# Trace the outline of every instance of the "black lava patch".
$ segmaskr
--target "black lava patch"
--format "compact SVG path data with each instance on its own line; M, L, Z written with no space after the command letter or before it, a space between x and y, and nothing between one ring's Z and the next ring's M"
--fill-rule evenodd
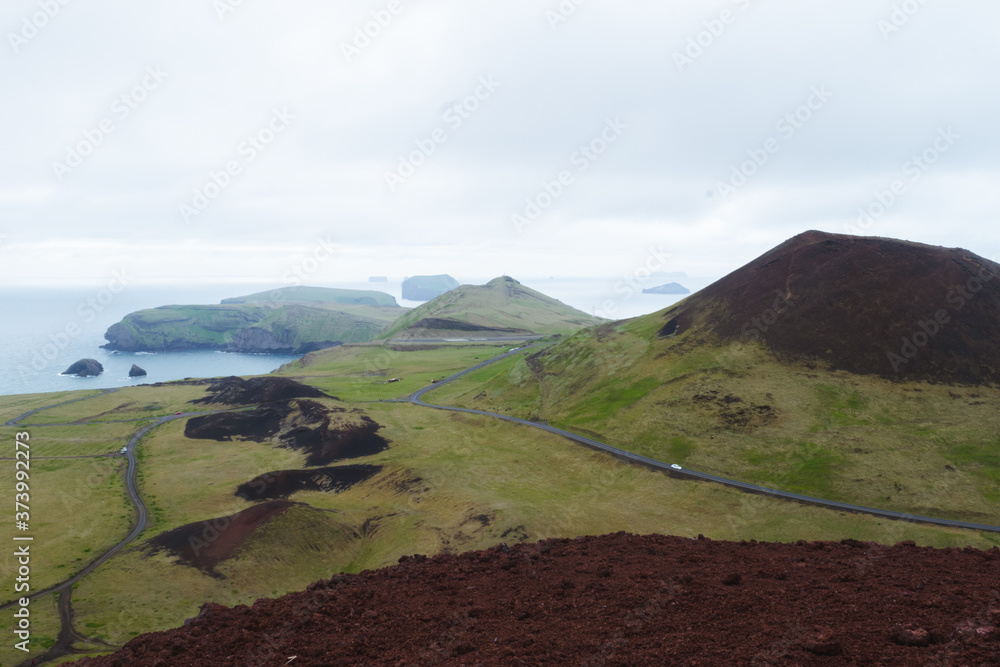
M238 377L226 377L213 382L207 389L208 396L190 402L198 404L250 405L301 398L334 398L315 388L287 378L271 377L256 377L245 380Z
M239 486L235 495L249 501L286 499L292 494L299 491L322 491L332 493L339 493L371 478L382 470L382 466L374 465L347 465L343 466L318 468L306 470L287 470L265 473Z

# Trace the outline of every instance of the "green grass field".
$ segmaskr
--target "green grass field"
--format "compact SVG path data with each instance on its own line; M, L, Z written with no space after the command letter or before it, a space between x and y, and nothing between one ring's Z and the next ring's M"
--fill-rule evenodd
M520 355L427 394L427 401L491 410L537 420L602 439L627 450L707 472L821 497L918 514L1000 525L1000 389L889 382L876 377L825 371L809 365L780 364L755 345L673 351L668 344L649 342L633 322L610 332L583 331L530 363Z
M355 345L345 345L312 353L279 369L273 374L294 378L320 388L329 394L350 402L375 401L404 397L436 380L442 379L510 349L510 344L448 344L436 345L371 343ZM400 378L400 382L386 383L391 378Z
M133 516L131 505L127 501L121 471L123 459L34 460L30 462L29 497L30 530L23 533L15 529L13 511L4 514L2 525L7 535L24 534L34 538L30 545L31 555L31 590L37 591L69 578L94 558L125 537ZM6 602L19 597L14 588L14 580L17 575L17 564L12 547L4 550L0 560L0 601ZM14 465L3 465L0 474L0 485L10 493L12 511L15 480Z
M497 543L624 531L692 536L702 533L714 539L807 540L849 538L890 542L911 539L922 545L991 547L994 542L976 533L888 521L796 505L741 493L718 485L684 482L596 453L549 434L488 418L448 413L402 404L373 404L364 407L392 442L390 450L355 461L386 466L381 474L342 493L301 492L290 498L317 508L291 511L272 521L232 559L217 568L225 579L216 579L190 567L174 564L168 556L131 549L82 581L73 599L78 618L94 625L96 634L115 642L126 641L134 631L173 627L196 614L201 603L209 600L231 605L301 589L318 578L393 564L401 555L486 548ZM232 512L248 505L232 496L236 483L267 470L298 465L264 444L186 441L172 423L142 446L148 468L142 485L159 509L157 528L142 535L144 539L163 529ZM235 461L250 456L249 447L258 462L230 471ZM197 470L224 470L209 488L209 474ZM236 444L246 450L233 458Z
M910 539L921 545L990 547L1000 542L996 536L853 515L746 494L718 485L685 481L622 462L545 432L491 418L378 401L403 395L510 349L499 345L417 346L407 352L380 344L345 345L310 355L280 371L340 397L378 422L390 449L351 462L383 465L380 474L341 493L298 492L289 499L302 503L262 525L213 576L143 548L147 539L173 527L239 512L251 504L235 496L236 486L268 471L302 468L304 454L262 443L186 439L184 420L171 421L146 436L137 447L140 489L150 511L150 525L137 542L78 583L73 598L77 630L119 644L138 633L178 626L207 600L232 605L302 589L317 578L389 565L405 554L457 552L513 542L621 531L775 541L856 539L890 543ZM521 353L429 393L427 401L468 405L545 420L654 457L742 479L894 509L996 522L996 445L998 394L979 389L882 383L867 378L778 365L755 347L709 350L684 356L665 354L626 326L606 336L601 346L588 331L559 346L560 354L540 364ZM32 467L32 512L39 558L32 561L34 589L60 581L126 533L132 516L124 494L121 458L40 461ZM15 430L29 430L37 451L94 451L117 444L145 422L42 427L41 423L150 417L193 408L187 401L204 395L204 386L135 387L35 414L32 426L0 431L6 441ZM51 596L40 601L38 642L55 640ZM46 397L0 397L0 412L19 413L45 403ZM740 425L738 409L752 408L748 423ZM3 583L11 591L9 558Z

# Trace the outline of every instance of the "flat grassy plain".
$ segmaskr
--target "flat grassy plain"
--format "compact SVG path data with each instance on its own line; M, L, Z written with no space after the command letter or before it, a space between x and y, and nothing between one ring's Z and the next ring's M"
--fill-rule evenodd
M14 466L5 461L0 471L0 486L11 494L11 511L4 515L2 524L6 535L25 534L35 538L31 544L31 591L38 591L69 578L96 557L125 537L134 513L126 498L121 470L123 459L95 459L49 460L32 461L30 469L30 530L23 533L15 530L13 512ZM11 546L3 550L0 561L0 604L21 597L13 588L18 566Z
M638 328L641 321L583 332L533 358L518 355L427 394L427 401L484 409L536 420L601 439L626 450L711 473L821 497L911 513L1000 525L1000 390L993 388L891 382L878 377L826 371L814 364L779 362L755 344L685 349L682 342L650 340L653 334Z
M31 394L0 396L0 424L4 424L8 421L18 417L32 410L44 407L65 401L98 395L103 392L96 390L83 390L79 391L71 391Z
M158 386L140 385L121 389L108 393L95 393L92 398L48 409L30 416L24 421L24 425L40 425L92 421L109 422L134 419L154 419L180 411L201 410L205 408L191 405L188 401L205 396L206 386L165 383Z
M345 345L308 354L299 360L283 366L272 374L293 378L317 387L330 394L348 402L378 401L407 396L435 380L442 379L510 349L514 344L479 343L475 344L404 344L370 343L368 344ZM400 378L400 382L386 383L391 378Z
M5 640L0 645L0 665L9 666L17 665L26 658L39 655L54 644L59 634L60 624L57 606L57 596L49 595L30 603L31 638L29 646L30 652L26 653L14 648L13 644L19 640L14 633L15 625L13 614L14 609L4 610L0 616L0 630Z

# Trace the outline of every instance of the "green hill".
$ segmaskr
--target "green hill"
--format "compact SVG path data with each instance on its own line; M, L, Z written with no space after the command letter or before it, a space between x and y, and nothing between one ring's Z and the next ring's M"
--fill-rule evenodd
M698 293L660 313L588 329L542 351L515 357L436 391L435 401L510 414L595 436L630 451L715 474L822 497L917 514L997 523L1000 519L1000 389L991 379L1000 342L998 327L990 324L1000 300L986 294L992 281L984 279L978 303L966 301L962 322L955 312L930 345L909 357L909 375L884 373L887 353L900 349L893 328L910 321L911 335L949 291L968 266L996 266L965 251L949 251L900 242L808 233L782 245ZM982 323L977 337L969 323Z
M268 303L272 304L299 303L347 304L396 307L398 305L394 297L383 292L370 290L358 290L305 286L291 286L256 293L245 296L223 299L221 304Z
M297 304L291 304L275 307L251 304L201 305L166 306L129 313L122 321L111 326L105 334L107 349L127 351L168 351L210 349L238 352L299 354L346 342L363 342L374 339L387 323L383 318Z
M382 334L380 338L393 339L448 338L486 338L562 334L567 334L605 321L568 306L557 300L524 286L510 277L502 276L482 286L464 285L448 292L408 312Z

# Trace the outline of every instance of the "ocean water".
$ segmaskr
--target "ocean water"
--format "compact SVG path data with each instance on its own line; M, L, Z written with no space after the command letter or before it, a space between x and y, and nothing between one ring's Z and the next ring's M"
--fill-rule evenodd
M188 286L127 287L116 294L106 288L72 289L32 288L2 288L0 301L0 395L117 387L195 377L265 374L298 357L288 355L261 355L200 351L157 353L116 353L101 348L107 328L135 310L171 304L215 304L220 300L277 287L269 285L209 285L196 287ZM654 312L674 303L684 297L641 294L641 287L671 282L673 278L628 284L622 280L551 278L520 281L526 285L586 312L611 319L621 319ZM384 291L395 296L400 306L415 307L421 303L401 300L401 279L385 283L347 282L324 286ZM94 378L80 378L61 375L72 363L83 358L94 358L104 366L104 374ZM708 284L711 280L690 278L677 280L694 291ZM127 376L133 362L147 371L148 376L132 379ZM490 279L455 277L465 284L482 284Z

